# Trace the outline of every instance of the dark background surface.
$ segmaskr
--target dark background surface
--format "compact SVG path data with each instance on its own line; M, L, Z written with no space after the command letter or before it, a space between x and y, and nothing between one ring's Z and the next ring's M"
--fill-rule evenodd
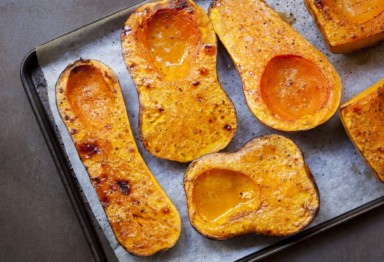
M0 142L0 261L93 261L91 253L44 141L21 84L19 74L20 64L23 58L31 49L52 39L128 6L131 1L69 0L64 1L54 0L0 0ZM383 261L384 253L384 207L374 211L294 247L271 257L267 261Z

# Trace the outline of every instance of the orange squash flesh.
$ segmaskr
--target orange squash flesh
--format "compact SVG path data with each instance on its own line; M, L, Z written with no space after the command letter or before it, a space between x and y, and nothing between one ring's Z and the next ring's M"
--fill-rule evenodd
M259 0L241 0L237 1L225 0L215 0L210 8L209 15L215 30L234 62L241 78L243 86L243 90L249 109L260 121L271 128L283 131L301 131L313 128L327 121L336 111L341 101L341 81L336 71L332 65L322 53L309 43L263 1Z
M254 198L258 199L259 188L254 184L252 180L245 175L241 173L233 171L217 169L214 169L206 172L198 177L195 182L194 190L193 194L197 213L201 214L204 220L212 221L218 219L231 210L234 206L238 206L247 202L250 198Z
M317 187L300 151L292 141L279 135L269 135L251 140L236 153L218 153L206 155L192 162L186 172L184 180L184 187L186 194L189 218L192 225L197 231L206 237L221 240L249 233L283 236L294 234L310 224L317 214L319 209L319 197Z
M340 107L340 116L343 124L351 140L371 167L381 182L384 182L384 135L383 131L384 125L384 78L367 89L355 96Z
M71 136L81 160L87 170L91 181L96 191L118 241L130 253L141 256L147 256L171 247L175 244L180 234L181 223L178 212L149 170L139 152L132 134L118 80L112 70L100 62L93 60L79 60L67 67L60 76L56 85L56 101L59 112Z
M330 88L327 84L327 79L314 63L299 56L281 56L273 58L269 61L263 74L261 79L260 88L261 97L273 115L281 119L289 120L293 121L306 115L313 115L326 105L328 101L330 92Z
M383 0L342 0L338 1L330 0L304 0L305 5L310 13L314 18L323 35L326 42L330 50L334 53L350 53L359 49L373 45L384 40L384 4Z
M149 59L154 68L168 81L174 81L181 80L189 75L190 71L190 68L194 66L193 63L198 54L198 49L201 48L201 33L195 25L195 23L191 18L186 15L177 13L179 11L167 10L160 10L152 17L147 26L149 30L142 32L144 35L139 34L139 36L143 38L144 44L146 49L151 51L149 54Z
M153 155L157 157L182 162L188 162L207 153L216 152L224 148L231 140L237 130L237 122L235 109L231 101L222 89L217 79L216 64L217 43L214 31L206 13L191 0L164 0L143 5L131 15L125 24L121 36L123 56L129 72L137 88L140 105L140 133L144 147Z
M323 3L331 9L343 16L344 16L349 20L353 22L359 23L363 23L370 20L384 12L384 2L381 0L344 0L340 1L328 0L322 0ZM317 5L321 5L319 2Z

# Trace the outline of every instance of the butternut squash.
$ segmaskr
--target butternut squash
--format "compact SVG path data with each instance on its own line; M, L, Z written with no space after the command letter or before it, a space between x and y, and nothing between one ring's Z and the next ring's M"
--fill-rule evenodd
M216 61L217 45L214 31L206 13L191 0L163 0L143 5L134 12L125 23L121 36L123 56L129 72L137 88L140 104L140 118L139 122L141 138L144 146L150 153L157 157L182 162L188 162L207 153L216 152L224 148L231 140L235 133L237 126L237 122L235 109L231 101L219 84L216 71Z
M232 58L242 80L244 94L250 111L263 123L271 128L283 131L301 131L311 129L325 122L333 116L340 103L342 86L340 79L335 69L323 54L308 42L263 1L259 0L214 0L210 8L210 17L216 32Z
M127 116L125 105L117 77L110 68L96 60L79 60L68 66L61 74L56 85L56 101L59 112L71 136L81 160L87 171L117 239L126 250L134 255L143 256L151 255L161 250L167 249L173 246L179 237L181 225L179 214L174 206L151 173L141 156L134 139Z
M185 174L184 185L187 201L189 218L192 225L197 231L206 237L221 240L249 233L283 236L294 234L310 224L317 214L319 209L319 194L314 180L299 148L289 139L279 135L267 135L250 141L236 153L218 153L206 155L192 162Z
M317 25L322 33L328 47L334 53L350 53L359 49L377 44L384 39L384 0L341 0L337 1L333 0L304 0L305 5L310 13L314 18Z
M382 79L357 95L345 103L340 108L340 117L347 133L351 140L371 167L381 182L384 182L384 135L383 131L384 127L384 79Z

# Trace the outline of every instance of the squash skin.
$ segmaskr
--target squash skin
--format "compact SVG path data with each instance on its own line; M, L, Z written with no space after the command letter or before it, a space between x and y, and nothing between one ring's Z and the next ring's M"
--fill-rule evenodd
M214 0L210 8L209 15L215 30L234 62L242 80L243 90L249 109L263 124L274 129L284 131L302 131L311 129L329 120L337 110L341 99L341 80L333 66L322 53L310 44L263 1L258 0L254 1L248 0L233 1L227 0ZM319 104L317 111L299 116L295 119L284 119L271 110L262 97L261 89L263 77L269 74L267 70L269 63L280 58L285 58L294 62L293 59L300 59L309 64L320 78L325 79L324 90L319 88L319 92L327 92L328 98L324 104ZM285 101L276 100L276 105L284 105ZM292 104L291 108L304 105L302 102L296 104ZM305 97L309 99L317 96L315 91L312 95ZM293 100L301 96L292 96ZM306 80L310 81L310 77L306 76ZM307 106L312 103L308 101ZM297 89L298 94L301 89Z
M181 229L180 217L175 207L167 196L151 173L141 156L133 137L118 79L112 70L97 60L78 60L66 68L59 77L56 86L56 101L59 112L72 138L80 158L86 169L118 241L129 253L139 256L149 256L161 250L171 248L176 242L179 237Z
M236 111L231 101L219 84L216 71L216 60L217 44L216 37L209 19L205 12L192 1L188 0L164 0L144 5L134 12L125 23L121 36L123 56L129 72L137 88L140 105L139 124L141 139L145 148L153 155L157 157L180 162L188 162L208 153L216 152L226 147L236 132L237 126ZM170 52L177 52L176 46L184 43L190 52L186 57L186 62L174 70L164 66L168 61L163 61L168 58L164 54L158 55L150 52L156 48L158 39L151 41L148 36L159 27L151 26L161 19L167 19L167 16L180 22L176 23L175 34L179 34L178 38L183 39L176 43L162 37L166 44L164 49L169 48ZM158 25L167 24L172 28L172 22L166 23L157 22ZM159 33L170 33L163 28ZM163 62L157 62L160 56Z
M348 54L363 48L372 46L384 40L384 8L380 11L380 3L376 3L377 12L373 13L369 19L366 18L360 21L352 17L348 17L348 13L343 10L347 9L343 6L339 6L335 3L336 7L332 7L323 0L304 0L305 5L315 21L322 34L327 45L331 52L336 53ZM358 1L361 2L371 3L373 2L368 0ZM357 3L353 3L351 7L359 5Z
M200 234L212 239L223 240L240 235L251 233L279 236L286 236L296 233L311 223L318 213L320 204L319 192L314 180L299 148L289 139L279 135L268 135L251 140L237 152L208 154L192 162L185 174L184 185L187 201L189 218L192 225ZM258 191L247 203L242 203L231 209L216 219L205 219L203 213L199 212L196 193L197 180L204 174L217 169L240 173L252 180Z
M372 169L380 181L384 184L384 134L382 131L384 127L384 79L382 79L357 95L342 105L339 111L341 119L348 136Z

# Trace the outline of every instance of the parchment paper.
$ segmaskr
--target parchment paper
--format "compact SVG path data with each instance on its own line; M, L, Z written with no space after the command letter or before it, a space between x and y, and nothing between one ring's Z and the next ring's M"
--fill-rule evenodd
M182 182L187 165L155 158L142 147L138 133L138 100L136 90L122 59L120 41L120 31L124 22L134 9L130 8L57 39L37 48L38 60L48 85L49 102L53 116L74 171L95 215L120 261L233 261L258 250L281 239L250 234L225 241L214 241L206 239L193 230L188 220L184 192ZM55 84L60 74L67 65L81 58L100 60L114 70L118 76L126 103L132 129L140 151L152 172L178 209L182 220L182 234L175 247L148 258L135 257L126 252L117 242L86 171L80 160L68 133L58 113L55 102ZM337 114L325 124L310 131L290 134L270 130L257 121L247 108L241 88L241 82L231 60L220 43L217 66L220 83L231 98L236 108L239 126L236 134L230 145L223 151L230 152L236 151L249 140L254 137L271 133L280 133L293 139L302 150L319 188L321 199L320 213L311 226L323 222L384 195L384 186L376 180L367 165L347 137ZM384 44L348 56L331 54L325 46L322 36L304 6L303 1L270 1L268 3L291 21L295 21L293 25L301 34L324 53L335 66L343 81L343 102L375 82L384 77ZM195 1L207 11L210 1Z

